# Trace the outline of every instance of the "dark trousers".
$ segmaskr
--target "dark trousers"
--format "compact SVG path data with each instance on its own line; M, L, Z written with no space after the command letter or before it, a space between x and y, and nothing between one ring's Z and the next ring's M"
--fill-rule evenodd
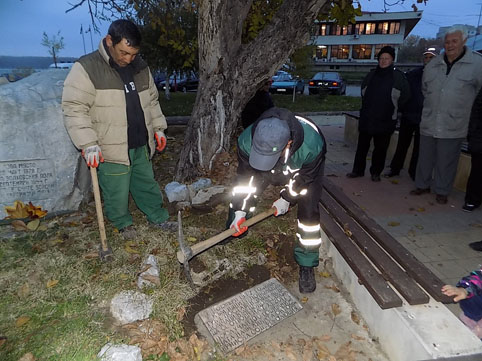
M397 146L394 156L390 165L391 171L398 174L403 167L409 146L410 146L412 139L412 135L414 140L413 149L408 171L409 175L414 180L416 172L416 167L418 159L420 139L419 125L401 123L399 131L399 134Z
M392 133L374 134L369 134L361 132L359 134L357 148L353 168L353 173L364 175L366 164L366 159L372 138L374 143L374 148L372 154L372 160L370 170L370 175L380 175L384 168L387 150L389 145Z
M472 204L478 207L481 205L482 201L482 153L471 153L471 171L467 182L465 200L466 203Z

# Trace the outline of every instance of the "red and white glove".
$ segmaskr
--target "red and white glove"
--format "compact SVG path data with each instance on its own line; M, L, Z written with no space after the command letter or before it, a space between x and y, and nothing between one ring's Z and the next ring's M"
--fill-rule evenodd
M242 223L246 221L246 212L242 211L236 211L235 213L235 217L230 226L230 228L235 228L237 232L233 234L233 236L238 237L239 236L248 230L248 227L241 227Z
M101 152L101 148L97 145L92 146L85 148L87 149L82 150L82 155L86 161L87 162L87 166L90 167L97 168L100 163L105 161L104 160L104 159Z
M290 203L281 197L278 200L273 203L272 208L273 206L276 210L274 214L276 216L282 215L288 212L290 204Z
M167 143L167 139L163 131L159 131L155 132L155 137L157 144L157 145L156 149L159 151L163 151L165 148Z

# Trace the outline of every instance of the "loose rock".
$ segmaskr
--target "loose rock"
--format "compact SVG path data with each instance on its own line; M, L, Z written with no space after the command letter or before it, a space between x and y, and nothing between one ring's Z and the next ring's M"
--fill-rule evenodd
M105 361L142 361L142 357L141 350L138 346L131 346L123 344L115 345L108 343L103 346L97 356L100 360Z
M148 318L152 312L153 300L144 294L136 291L128 290L130 291L123 291L114 296L111 302L110 310L114 318L122 324L125 324Z

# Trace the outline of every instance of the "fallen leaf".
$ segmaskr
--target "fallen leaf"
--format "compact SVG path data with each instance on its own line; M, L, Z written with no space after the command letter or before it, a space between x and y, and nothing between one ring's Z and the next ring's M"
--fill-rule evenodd
M29 352L25 354L17 361L35 361L36 359L34 355L30 352Z
M40 219L38 218L31 221L27 224L27 228L31 231L33 231L37 230L40 224Z
M321 274L319 275L325 278L327 278L331 277L331 274L329 272L325 271L318 273Z
M416 209L418 210L416 211L421 212L425 212L426 209L424 207L420 207Z
M47 231L48 228L47 225L46 225L42 223L42 225L41 223L37 230L40 231Z
M330 289L337 293L341 292L340 291L340 289L334 284L330 285L332 286L325 286L326 289Z
M274 244L273 240L269 239L266 241L266 245L271 248L275 247L274 246Z
M0 348L6 343L7 339L5 336L0 336Z
M400 224L400 222L390 221L392 222L388 222L388 226L395 227L395 226L399 226Z
M347 223L346 222L343 226L344 232L348 237L351 237L352 236L352 232L351 232Z
M151 275L142 275L141 277L145 280L150 282L156 285L160 285L160 281L159 277Z
M30 290L29 285L28 283L24 283L21 287L20 286L17 292L17 294L20 298L24 298L26 297L30 294Z
M332 311L335 316L336 316L341 313L341 309L339 305L335 303L334 302L331 306Z
M351 314L351 320L358 325L360 324L360 319L356 312L352 311Z
M393 184L399 184L399 180L395 179L393 179L389 181Z
M478 223L470 223L469 226L472 227L478 228L482 228L482 224Z
M46 287L48 288L52 288L56 286L59 282L59 280L50 280L46 283Z
M6 219L11 219L28 218L29 214L25 205L22 201L15 200L13 206L8 206L4 207L5 211L7 215Z
M416 228L420 230L423 230L425 228L421 225L415 225Z
M95 259L100 256L99 255L97 252L91 252L87 253L82 256L84 258L82 259L88 260Z
M17 319L15 322L16 327L20 327L24 325L30 321L30 317L28 316L22 316L18 318Z
M129 245L126 245L124 248L124 249L127 253L134 254L138 254L141 253L137 250L133 248Z
M332 338L332 336L327 334L323 335L319 338L322 341L326 342L331 340Z
M46 210L42 210L40 206L36 206L29 202L27 206L26 204L26 209L28 213L30 218L35 219L45 217L48 212Z
M302 297L300 300L301 303L306 303L308 301L308 297Z
M185 307L182 307L178 310L176 318L178 320L176 321L181 321L183 319L186 312L186 311Z
M129 279L129 275L128 275L124 273L123 273L119 275L119 277L121 280L125 280Z
M198 240L194 237L190 236L185 239L190 242L194 242Z
M359 336L355 334L351 334L351 337L352 339L360 341L365 340L365 337Z
M20 231L26 231L28 230L27 226L24 221L18 220L14 220L16 221L12 221L11 225L13 226L15 230Z

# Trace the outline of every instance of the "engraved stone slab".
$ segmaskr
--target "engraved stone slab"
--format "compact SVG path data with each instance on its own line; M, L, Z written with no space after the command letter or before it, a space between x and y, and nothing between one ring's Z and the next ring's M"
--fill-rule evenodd
M63 83L68 71L55 69L35 73L19 81L0 86L0 220L6 216L4 207L12 205L16 199L26 203L31 202L52 214L59 212L77 210L80 202L90 194L90 174L78 151L74 147L64 127L61 106Z
M275 279L273 278L205 309L199 312L198 315L210 333L214 340L225 353L235 349L254 337L277 324L277 323L301 310L302 306L294 296L283 286Z

